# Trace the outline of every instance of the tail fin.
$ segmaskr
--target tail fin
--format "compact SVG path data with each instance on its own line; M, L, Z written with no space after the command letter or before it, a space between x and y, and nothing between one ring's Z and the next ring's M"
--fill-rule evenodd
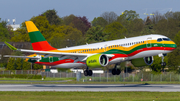
M45 51L54 50L57 48L53 48L46 40L41 33L37 28L33 22L31 21L27 21L25 22L27 29L28 33L30 38L33 49L34 50Z

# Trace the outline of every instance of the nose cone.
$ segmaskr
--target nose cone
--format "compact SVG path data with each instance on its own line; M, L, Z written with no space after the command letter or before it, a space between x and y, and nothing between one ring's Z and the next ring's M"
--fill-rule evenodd
M172 48L177 48L177 45L173 42L175 44L172 44Z

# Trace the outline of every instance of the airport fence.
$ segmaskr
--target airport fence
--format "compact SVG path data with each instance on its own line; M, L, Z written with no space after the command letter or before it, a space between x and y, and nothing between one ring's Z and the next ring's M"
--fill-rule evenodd
M179 74L171 73L156 74L146 73L139 73L135 74L129 73L122 73L119 75L113 75L110 73L105 73L101 74L93 74L93 76L89 77L82 76L80 80L81 81L86 82L90 81L99 82L140 82L144 81L159 82L165 81L166 82L171 82L176 81L180 82L180 76Z
M180 74L172 73L174 72L169 72L158 74L153 74L149 72L130 73L122 73L119 75L112 75L111 73L107 73L107 72L105 73L95 73L91 76L84 76L84 74L82 73L80 73L80 77L79 81L86 82L91 82L89 81L98 82L139 82L146 81L159 82L163 81L170 82L176 81L180 82ZM50 73L52 72L42 72L41 75L43 76L50 77L67 78L77 78L77 74L76 73L68 72Z
M43 70L1 70L0 73L0 75L5 74L10 74L8 75L13 74L27 74L40 75L42 71Z
M149 72L145 72L131 73L122 73L119 75L112 75L112 74L107 72L103 73L95 73L91 76L85 76L83 75L85 74L77 72L79 73L79 81L86 82L92 81L95 82L139 82L146 81L159 82L163 81L170 82L176 81L180 82L180 74L178 74L171 72L167 72L159 74L153 74ZM46 72L42 70L9 70L3 70L5 71L0 71L0 75L5 74L29 74L38 75L42 75L42 77L47 76L45 77L60 78L77 78L77 73L71 72L57 72L59 73Z

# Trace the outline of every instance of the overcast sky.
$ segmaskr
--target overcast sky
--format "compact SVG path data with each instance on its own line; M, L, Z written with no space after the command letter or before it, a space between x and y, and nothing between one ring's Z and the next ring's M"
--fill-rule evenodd
M0 18L3 20L11 19L10 20L12 24L12 19L16 19L16 24L20 24L24 21L29 20L32 16L36 16L50 9L55 9L60 17L66 16L72 14L76 15L77 16L86 16L90 22L91 21L92 21L94 17L99 17L102 13L106 11L110 12L111 11L115 12L118 16L125 10L135 10L140 16L140 17L144 19L147 16L143 13L148 13L149 14L153 12L158 11L163 14L168 11L172 10L173 12L178 11L180 11L180 0L0 0Z

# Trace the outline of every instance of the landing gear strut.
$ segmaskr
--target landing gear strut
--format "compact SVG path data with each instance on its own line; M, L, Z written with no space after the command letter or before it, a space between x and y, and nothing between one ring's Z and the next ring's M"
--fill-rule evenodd
M166 66L166 62L164 62L164 56L160 57L162 58L161 66Z
M161 57L162 60L161 65L163 67L163 71L164 73L164 69L166 65L166 62L164 62L164 56L166 56L166 54L160 54L159 57Z
M120 69L117 69L117 65L119 64L115 64L115 66L112 70L112 74L115 75L119 75L121 73Z
M93 73L92 70L89 70L88 66L84 72L84 75L87 76L92 76Z

